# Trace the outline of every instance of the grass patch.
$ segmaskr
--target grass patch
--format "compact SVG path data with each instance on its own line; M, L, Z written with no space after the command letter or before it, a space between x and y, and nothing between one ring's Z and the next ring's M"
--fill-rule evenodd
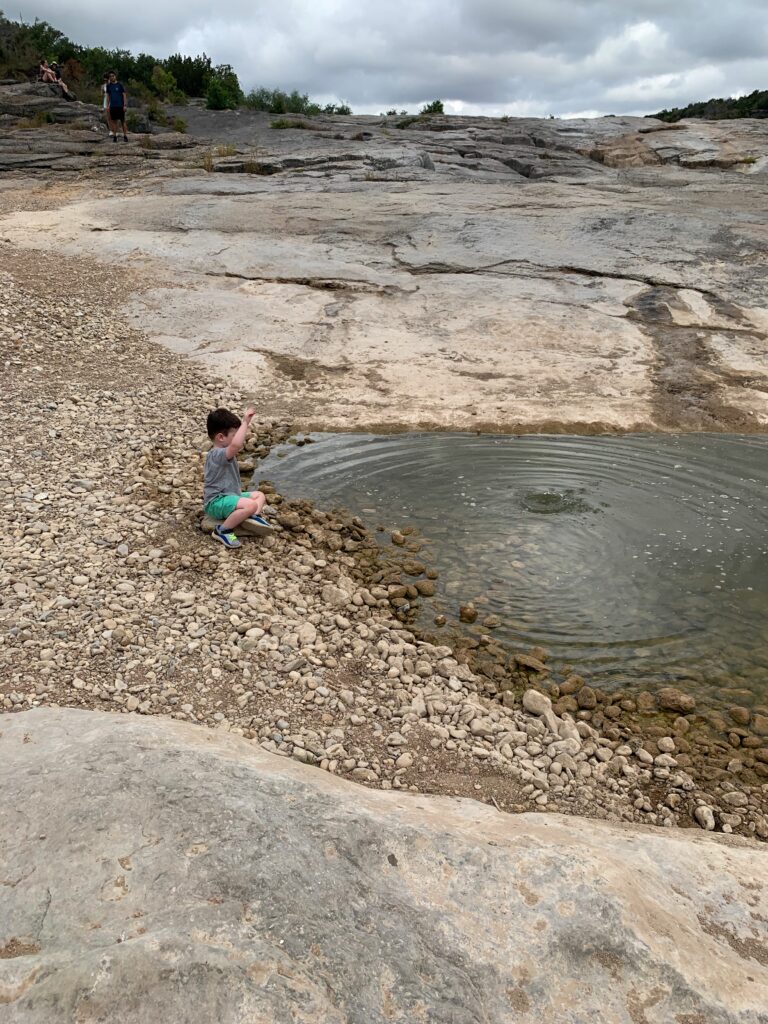
M230 157L236 155L236 147L232 144L222 144L215 147L214 154L219 157Z
M758 160L757 156L752 155L746 156L741 159L739 163L746 164L755 164Z
M270 122L270 128L278 130L293 129L310 129L312 126L302 121L284 118L280 118Z
M182 118L178 117L174 117L171 126L173 130L178 133L185 134L187 133L188 127L187 122Z
M200 166L207 172L212 172L215 166L214 155L209 149L202 154L200 161Z
M44 126L50 124L56 123L55 118L50 112L44 111L40 111L31 117L20 120L16 127L21 130L33 130Z
M263 164L254 160L248 160L243 162L243 173L265 176L269 176L274 172L269 169Z

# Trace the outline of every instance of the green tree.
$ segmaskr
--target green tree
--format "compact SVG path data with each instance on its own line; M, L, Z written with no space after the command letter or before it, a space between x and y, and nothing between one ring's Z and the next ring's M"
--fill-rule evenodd
M161 65L155 65L151 75L151 88L160 100L170 103L181 103L186 102L186 98L183 92L179 89L175 78L172 73L166 70Z
M206 95L208 109L235 109L244 102L244 98L237 75L231 65L225 64L213 68Z
M444 103L440 100L435 100L423 106L420 112L421 115L444 114Z

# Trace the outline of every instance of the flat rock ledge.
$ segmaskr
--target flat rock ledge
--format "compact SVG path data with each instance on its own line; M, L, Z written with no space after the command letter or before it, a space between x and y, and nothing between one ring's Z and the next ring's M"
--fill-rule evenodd
M742 839L617 826L551 815L502 815L476 802L370 791L267 753L241 737L169 720L40 708L3 719L0 740L0 1023L156 1024L158 1020L227 1024L254 1022L340 1024L387 1022L483 1022L697 1024L768 1021L768 860L762 847Z

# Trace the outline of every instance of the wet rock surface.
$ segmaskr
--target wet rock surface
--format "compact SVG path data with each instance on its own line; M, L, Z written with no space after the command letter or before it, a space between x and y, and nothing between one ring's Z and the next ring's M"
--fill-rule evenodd
M593 1018L625 1024L700 1021L715 1024L760 1024L768 998L766 857L751 843L690 833L643 830L544 815L505 816L471 802L371 792L267 754L241 738L175 721L42 708L0 720L3 850L0 902L0 1020L9 1024L110 1018L129 1024L166 1018L239 1024L246 1021L495 1021L580 1023Z

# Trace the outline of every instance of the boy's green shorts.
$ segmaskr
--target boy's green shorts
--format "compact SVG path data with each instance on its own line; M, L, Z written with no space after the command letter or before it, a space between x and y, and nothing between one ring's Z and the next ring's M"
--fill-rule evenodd
M236 508L237 504L241 497L250 497L252 492L248 491L244 491L240 495L234 494L222 495L213 499L206 505L204 510L206 515L215 520L224 520L228 518Z

